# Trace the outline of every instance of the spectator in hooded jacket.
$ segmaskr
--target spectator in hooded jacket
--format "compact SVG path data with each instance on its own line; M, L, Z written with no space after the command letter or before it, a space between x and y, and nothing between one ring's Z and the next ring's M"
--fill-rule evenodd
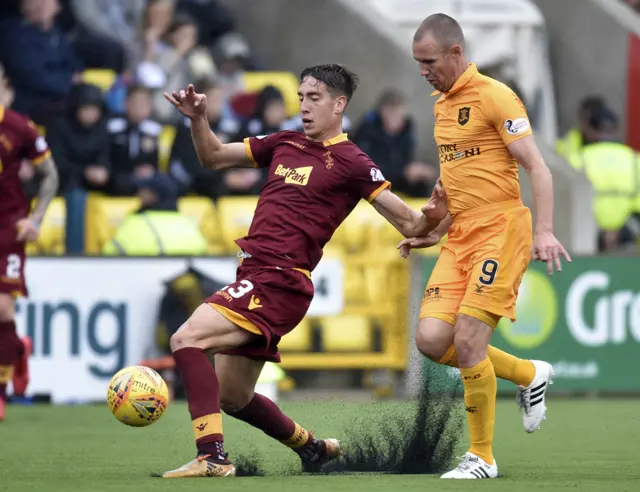
M81 65L66 36L56 24L55 20L60 8L58 0L21 0L22 16L9 19L0 26L0 58L13 85L16 93L13 109L32 118L36 123L47 124L63 110L65 98L69 92L74 82L80 81Z
M244 122L233 141L240 141L251 136L270 134L287 129L288 121L283 97L279 90L272 86L266 86L259 95L254 117ZM259 194L264 184L266 177L265 171L257 169L233 169L221 173L221 179L218 189L219 196L234 195L252 195Z
M189 118L184 118L178 126L170 157L169 173L180 186L180 194L192 192L215 199L217 197L221 173L202 167L194 148L190 132L190 122ZM230 142L239 130L239 123L234 119L223 115L224 98L222 90L216 83L209 81L202 81L196 84L197 92L207 95L207 115L211 129L223 143Z
M376 109L366 114L356 131L353 141L379 165L385 177L392 182L395 190L413 197L428 197L437 178L438 172L434 167L422 162L414 161L415 147L414 124L412 119L408 113L408 102L404 94L392 89L384 92L379 99Z
M284 130L288 122L287 117L286 108L282 94L278 89L272 86L266 86L257 97L256 107L254 117L244 122L239 132L233 140L240 141L247 137L259 135L266 135Z
M108 184L110 171L109 154L109 142L106 124L103 114L103 106L102 93L99 87L87 84L80 84L73 87L68 98L66 114L60 117L48 128L47 137L60 174L60 191L67 191L76 188L83 188L90 190L105 191Z
M151 92L147 87L135 85L128 88L125 115L111 118L108 123L111 168L110 193L119 196L129 196L134 194L136 190L133 179L148 178L157 172L158 166L158 158L159 138L162 128L160 124L151 118L152 109Z
M137 180L137 194L142 206L135 212L126 217L111 241L104 246L103 251L104 255L137 256L179 256L202 255L207 252L207 243L193 218L184 215L177 209L177 190L173 181L170 177L161 172L149 178Z

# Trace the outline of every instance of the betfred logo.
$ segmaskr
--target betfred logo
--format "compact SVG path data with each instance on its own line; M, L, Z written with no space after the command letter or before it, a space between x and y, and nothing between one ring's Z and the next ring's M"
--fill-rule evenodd
M297 168L288 168L280 164L279 164L275 171L275 175L279 176L284 177L286 184L294 184L302 186L306 186L309 181L310 175L313 169L312 166Z

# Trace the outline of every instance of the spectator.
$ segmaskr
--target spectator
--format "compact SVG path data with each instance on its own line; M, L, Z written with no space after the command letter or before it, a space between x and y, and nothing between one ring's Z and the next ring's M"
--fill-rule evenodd
M154 95L154 113L156 118L163 122L179 122L179 113L163 99L162 92L184 87L193 80L197 80L201 78L213 78L216 72L211 56L203 49L197 46L198 27L196 22L185 14L176 14L167 36L167 42L155 56L155 62L162 72L164 83L151 86L159 89Z
M75 34L75 40L74 47L86 66L93 67L110 68L119 73L125 69L125 60L133 60L136 56L130 51L134 49L137 34L146 4L146 0L71 0L71 5L75 18L79 24ZM125 56L125 48L128 52Z
M242 36L237 33L230 33L223 36L216 45L214 50L217 69L217 80L223 91L224 98L229 101L237 94L245 91L244 78L244 72L250 57L250 51L248 45Z
M600 252L611 252L628 246L633 247L635 242L634 231L637 227L632 217L634 213L640 211L639 203L640 177L640 161L637 154L629 147L619 142L617 116L606 107L602 106L592 111L588 122L591 133L591 140L579 154L581 167L592 184L594 191L593 207L595 218L599 228L598 246Z
M138 30L136 42L131 48L131 57L128 61L128 68L131 72L136 73L148 86L150 81L143 78L146 77L155 80L159 77L162 78L162 74L156 75L158 69L155 64L155 59L157 54L162 48L162 40L166 35L170 28L174 13L175 4L175 0L149 0L143 15L140 29Z
M59 171L61 184L60 190L64 192L76 188L84 188L88 190L105 190L109 180L109 152L108 135L105 121L103 117L103 107L102 94L100 88L89 84L80 84L73 87L69 95L66 115L60 117L48 130L48 140Z
M127 216L111 241L104 246L103 255L157 256L174 255L178 256L191 255L202 255L206 253L207 244L194 220L181 214L177 208L177 190L174 183L170 177L164 174L159 173L149 178L137 181L138 195L142 206L134 213Z
M234 29L234 20L230 10L215 0L179 0L177 10L188 13L191 17L197 20L199 27L199 36L198 43L203 46L212 47L217 40L223 35Z
M239 141L251 136L271 134L285 129L287 122L286 108L282 94L278 89L272 86L266 86L258 95L254 117L246 121L242 126L239 132L233 140Z
M559 139L556 143L556 152L567 160L575 168L580 169L580 164L579 155L585 145L587 145L598 138L597 133L591 126L591 115L607 105L601 96L590 96L585 98L581 101L577 116L577 127L570 129L563 138Z
M220 173L202 167L199 160L192 142L190 131L190 120L186 117L178 126L175 140L171 152L169 173L180 185L180 193L184 194L191 191L203 196L207 196L213 199L217 198L218 186ZM220 140L224 143L230 142L239 130L239 124L235 119L223 116L222 111L224 102L221 88L212 82L202 81L197 84L197 92L207 95L207 113L210 126Z
M63 32L56 26L55 19L60 7L57 0L22 0L21 4L22 18L14 17L6 21L0 29L0 56L16 92L13 110L30 116L36 123L46 124L64 109L64 101L74 82L80 82L81 65Z
M108 125L110 144L111 177L109 188L111 194L121 196L132 196L136 190L133 179L140 179L149 178L158 171L158 141L162 128L160 124L150 118L152 110L150 90L142 86L132 86L128 88L126 103L126 113L122 116L115 117L109 120Z
M408 114L407 99L403 94L392 89L384 92L380 98L376 109L366 114L363 120L355 133L354 142L378 164L386 178L392 182L395 190L413 197L425 197L429 195L437 177L437 169L425 163L414 161L415 144L414 135L414 124L412 119Z
M283 97L279 90L272 86L267 86L260 93L257 100L255 116L243 124L240 130L233 140L238 141L251 136L271 134L285 129L287 121L286 109ZM254 169L238 169L226 171L221 174L221 180L218 187L219 196L238 195L250 195L259 194L266 178L264 170Z

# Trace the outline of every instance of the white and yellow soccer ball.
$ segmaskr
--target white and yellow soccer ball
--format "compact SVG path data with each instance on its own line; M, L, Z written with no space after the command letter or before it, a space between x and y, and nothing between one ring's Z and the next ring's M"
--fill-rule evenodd
M114 375L109 384L107 394L107 401L112 414L121 422L132 427L141 427L149 425L158 420L167 408L169 400L167 385L161 376L154 370L144 366L130 366L119 371Z

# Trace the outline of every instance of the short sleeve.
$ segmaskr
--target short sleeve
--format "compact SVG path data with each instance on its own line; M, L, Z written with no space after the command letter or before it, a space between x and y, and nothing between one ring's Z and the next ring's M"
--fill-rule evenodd
M353 172L352 179L352 186L355 192L359 197L371 202L384 190L391 187L391 183L385 179L380 169L370 158L363 154L356 156L356 162L352 163Z
M270 166L275 146L279 138L278 132L267 136L258 136L245 138L244 142L246 153L250 160L254 163L255 167L261 168L265 168Z
M33 165L38 165L50 157L51 154L45 138L39 132L35 124L30 121L25 123L22 133L23 137L23 144L24 148L23 153L23 157L29 160Z
M491 88L489 96L484 103L489 106L485 112L498 132L506 146L519 139L532 134L532 128L524 105L518 96L510 89L506 86L501 85Z

